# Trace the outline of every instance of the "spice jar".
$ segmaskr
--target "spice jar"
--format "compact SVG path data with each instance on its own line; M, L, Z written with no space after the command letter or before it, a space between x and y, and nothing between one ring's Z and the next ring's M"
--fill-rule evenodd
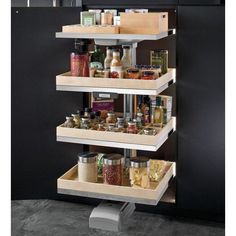
M114 132L115 130L115 124L110 123L108 126L108 131Z
M105 26L108 25L112 25L113 23L113 14L109 12L103 12L105 13L101 13L101 25Z
M144 80L155 80L156 79L155 76L155 72L153 71L143 71L142 74L141 79Z
M66 117L66 121L64 122L63 127L72 128L75 126L75 122L73 121L73 117Z
M75 127L76 125L79 129L80 125L80 115L78 114L71 114L73 118L73 120L75 124Z
M91 127L91 121L89 117L82 117L81 120L80 128L83 129L90 129Z
M123 127L125 122L123 117L117 117L117 123L116 124L118 128L119 125L123 125Z
M138 111L137 116L136 118L139 123L139 124L141 128L143 124L144 126L144 122L143 113L139 112Z
M116 116L114 112L109 112L107 113L108 117L106 119L106 123L116 123Z
M155 129L153 128L151 128L147 127L149 128L144 128L143 131L144 134L147 135L155 135L156 133Z
M103 180L105 184L116 185L121 185L122 179L122 167L121 162L122 156L119 154L112 154L104 156L103 161Z
M126 77L130 79L139 79L140 75L139 73L139 69L128 69L127 72L127 76Z
M97 158L98 154L96 153L88 153L90 152L86 153L78 154L78 180L82 182L97 182Z
M149 179L149 159L145 157L135 157L130 160L130 183L132 187L138 187L145 188L149 188L150 184Z
M127 133L133 134L137 134L138 130L137 129L136 123L132 122L128 122Z
M98 131L105 131L104 125L102 124L98 124L97 132Z

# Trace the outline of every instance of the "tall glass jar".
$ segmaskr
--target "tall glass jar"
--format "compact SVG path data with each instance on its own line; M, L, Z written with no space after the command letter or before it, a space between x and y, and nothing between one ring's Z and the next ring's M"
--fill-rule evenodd
M150 184L149 177L149 159L145 157L135 157L130 160L130 183L132 187L138 187L145 188L149 188Z
M150 54L150 62L152 66L160 66L161 68L161 73L164 74L168 72L168 50L154 50L156 51L151 51Z
M87 153L78 154L78 180L82 182L97 182L97 158L98 154L96 153L89 152Z
M103 161L103 180L105 184L116 185L121 185L122 181L122 155L118 154L112 154L104 156Z

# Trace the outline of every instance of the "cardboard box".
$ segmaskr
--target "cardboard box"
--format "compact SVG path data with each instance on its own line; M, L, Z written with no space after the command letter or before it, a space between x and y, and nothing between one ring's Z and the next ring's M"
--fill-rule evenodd
M151 13L120 13L120 33L123 34L158 34L165 31L168 31L168 13L166 12L153 13L155 12Z

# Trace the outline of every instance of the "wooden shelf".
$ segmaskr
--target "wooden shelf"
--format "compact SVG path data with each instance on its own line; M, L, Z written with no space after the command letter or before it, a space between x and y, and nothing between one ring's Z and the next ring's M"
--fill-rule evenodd
M105 92L123 94L127 94L150 95L154 95L156 96L169 87L169 84L175 82L175 75L176 69L169 69L167 73L155 80L145 80L123 79L102 78L86 77L79 77L71 76L69 72L56 76L56 89L60 91L66 91L87 92Z
M156 205L159 201L167 189L169 180L171 179L175 172L175 163L171 162L167 162L167 166L166 171L163 177L159 183L151 182L151 189L134 188L127 186L122 186L108 185L100 183L82 182L78 182L78 170L77 165L72 168L57 180L58 193L72 195L111 200L129 202L144 204L152 205Z
M138 150L155 151L160 148L160 147L168 138L170 132L175 129L175 117L172 117L170 121L162 128L160 128L157 134L153 136L137 134L133 134L114 132L101 131L80 129L74 128L68 128L60 126L57 127L57 141L64 142L83 144L101 146L132 149Z

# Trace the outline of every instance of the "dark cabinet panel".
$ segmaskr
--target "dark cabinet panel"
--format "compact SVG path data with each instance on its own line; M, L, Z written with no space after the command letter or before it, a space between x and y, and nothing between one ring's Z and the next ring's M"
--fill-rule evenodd
M66 115L70 115L74 111L82 106L83 99L81 93L69 93L56 91L55 80L55 76L60 73L67 71L69 67L69 55L73 47L73 40L55 39L55 32L60 30L62 24L71 24L75 22L79 14L79 8L12 8L12 51L11 49L12 57L11 101L12 122L11 135L11 169L12 199L41 198L57 198L56 189L56 179L76 163L77 159L76 154L82 150L82 146L78 145L61 143L56 143L56 126L63 122Z
M185 5L219 5L224 3L226 1L222 0L179 0L179 4L182 5L180 4Z
M178 143L177 190L177 203L179 208L204 210L219 213L224 211L225 187L225 80L225 32L224 25L225 13L224 7L193 7L178 7L177 53L177 71L178 75L177 88L177 121Z

